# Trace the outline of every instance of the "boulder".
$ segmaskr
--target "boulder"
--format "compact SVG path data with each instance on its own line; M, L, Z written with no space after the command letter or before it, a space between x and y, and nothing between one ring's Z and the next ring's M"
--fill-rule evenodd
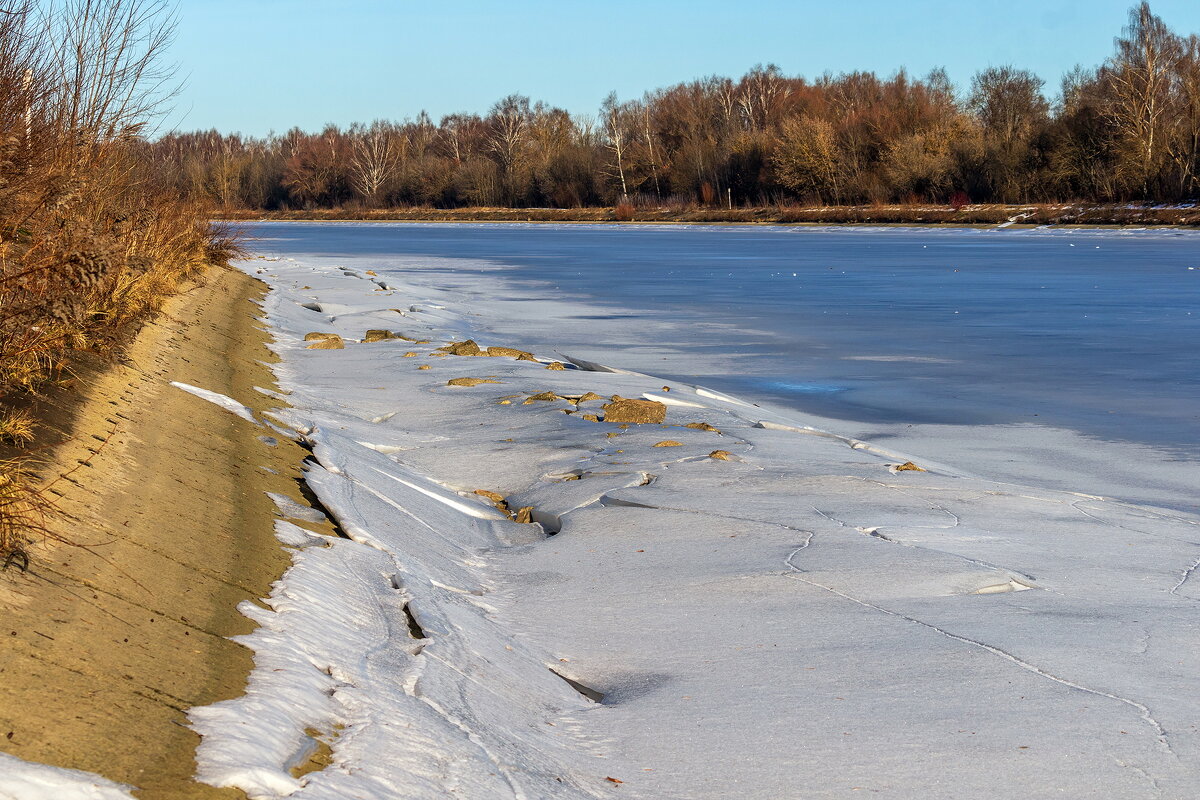
M339 335L330 333L310 333L305 335L305 341L311 342L306 349L344 349L344 341Z
M509 357L521 360L536 360L531 353L514 348L498 346L489 346L486 351L486 355L490 357Z
M662 403L656 401L641 399L614 398L611 402L603 406L605 422L614 423L659 424L664 423L666 412L666 406Z
M483 352L475 341L469 339L462 342L453 342L439 349L451 355L460 356L478 356L483 355Z

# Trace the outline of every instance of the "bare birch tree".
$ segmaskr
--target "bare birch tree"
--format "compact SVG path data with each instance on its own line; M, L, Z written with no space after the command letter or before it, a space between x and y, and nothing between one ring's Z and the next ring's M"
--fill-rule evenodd
M515 173L529 135L529 126L531 113L529 97L513 94L502 99L494 105L489 116L490 130L488 145L501 169L505 190L511 203L515 195Z
M1133 172L1132 177L1146 195L1150 194L1153 177L1158 168L1164 145L1164 121L1169 111L1172 75L1181 55L1181 42L1153 12L1146 1L1130 10L1129 24L1115 41L1117 52L1107 63L1104 74L1111 95L1105 111L1134 156L1125 161Z
M616 175L619 179L622 203L628 198L628 187L625 174L625 157L628 146L629 128L626 110L618 102L616 93L612 92L605 98L601 109L604 143L615 161Z
M373 206L380 201L383 189L395 175L400 164L400 152L396 145L396 132L390 123L378 120L367 127L355 125L349 131L352 147L349 169L352 184L356 192Z

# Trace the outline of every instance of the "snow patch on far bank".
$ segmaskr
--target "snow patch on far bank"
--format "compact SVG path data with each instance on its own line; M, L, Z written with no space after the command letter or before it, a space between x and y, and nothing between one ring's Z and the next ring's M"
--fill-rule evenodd
M225 395L178 381L172 381L170 385L213 403L250 422L258 424L250 408Z

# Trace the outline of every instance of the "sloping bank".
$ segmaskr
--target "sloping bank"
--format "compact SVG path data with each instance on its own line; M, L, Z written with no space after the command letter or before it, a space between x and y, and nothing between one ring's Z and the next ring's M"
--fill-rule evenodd
M245 639L257 661L245 696L194 710L201 779L261 798L595 798L853 797L868 792L903 798L1185 797L1200 789L1200 651L1196 649L1200 518L1091 496L996 482L813 428L717 392L515 349L521 342L466 342L496 286L446 288L442 273L414 268L378 274L368 258L251 261L273 290L265 304L289 407L274 417L313 450L305 480L339 524L340 538L316 537L282 520L276 528L296 561L266 604L241 606L261 627ZM663 417L623 418L614 395L648 401Z
M27 573L14 566L0 573L3 645L0 649L0 752L28 761L85 771L140 788L141 798L239 797L192 781L197 736L186 727L186 709L241 694L252 662L249 652L226 637L251 631L253 625L234 610L240 601L265 596L287 563L270 530L273 505L265 490L301 497L296 480L302 451L291 441L264 442L262 429L169 384L170 380L196 384L241 397L258 408L280 405L252 388L272 386L264 333L253 320L263 285L232 269L211 269L140 334L117 366L79 374L80 394L60 395L43 414L55 423L46 433L49 461L43 472L52 482L61 515L52 521L54 532L79 546L50 542L33 547ZM0 759L0 796L68 798L90 782Z

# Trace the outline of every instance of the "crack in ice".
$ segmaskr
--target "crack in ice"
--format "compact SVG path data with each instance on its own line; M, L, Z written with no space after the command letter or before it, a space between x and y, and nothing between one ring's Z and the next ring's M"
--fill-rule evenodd
M1168 740L1166 731L1154 717L1147 706L1137 701L1101 690L1092 688L1051 673L1000 648L975 639L948 631L933 624L905 614L850 595L830 586L803 577L805 571L793 562L795 557L804 547L792 552L784 562L792 571L789 576L806 584L823 590L856 604L928 629L951 639L989 652L1027 671L1061 685L1090 694L1120 702L1136 710L1142 720L1156 732L1157 739L1170 755L1177 757Z

